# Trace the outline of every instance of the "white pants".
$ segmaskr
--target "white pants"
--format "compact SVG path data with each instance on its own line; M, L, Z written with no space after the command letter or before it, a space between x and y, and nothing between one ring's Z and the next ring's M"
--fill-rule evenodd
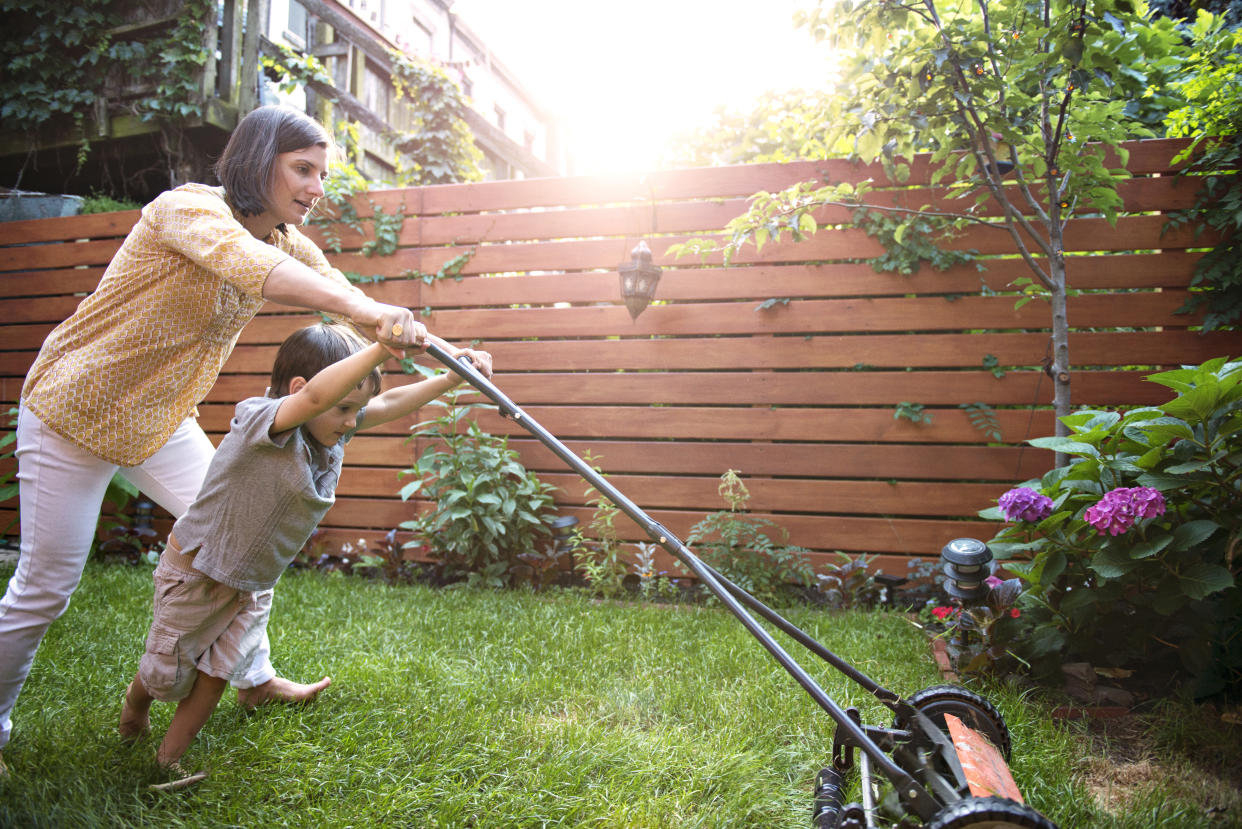
M138 467L119 467L95 456L51 431L26 407L20 407L15 454L18 460L21 537L20 558L0 605L0 749L7 745L11 732L11 714L46 630L68 607L70 596L78 585L96 531L100 509L109 482L117 471L176 518L184 513L201 488L214 448L194 418L187 418L159 451ZM276 676L270 662L270 644L265 636L250 673L235 682L238 687L254 687Z

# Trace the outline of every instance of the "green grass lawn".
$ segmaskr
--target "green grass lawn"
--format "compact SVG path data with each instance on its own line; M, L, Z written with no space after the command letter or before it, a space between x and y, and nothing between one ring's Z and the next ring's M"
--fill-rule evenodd
M278 585L271 635L276 666L282 674L305 681L330 673L334 685L307 707L274 706L246 715L229 693L183 762L210 771L210 779L183 793L152 793L154 750L173 706L156 703L153 737L133 747L122 744L114 730L124 687L136 668L150 612L150 572L144 568L91 564L69 609L46 637L15 714L15 736L4 755L13 772L0 786L0 826L43 827L303 826L314 827L808 827L814 774L830 760L832 723L734 619L720 608L600 604L574 595L394 587L311 572L291 572ZM1064 828L1097 827L1205 826L1203 806L1157 782L1127 798L1116 815L1097 810L1085 780L1091 748L1083 733L1051 723L1047 707L1007 688L976 688L999 706L1014 736L1013 772L1028 801ZM940 682L923 635L896 614L797 611L790 618L881 683L903 694ZM858 689L790 643L790 649L841 705L859 705L867 722L886 725L892 718Z

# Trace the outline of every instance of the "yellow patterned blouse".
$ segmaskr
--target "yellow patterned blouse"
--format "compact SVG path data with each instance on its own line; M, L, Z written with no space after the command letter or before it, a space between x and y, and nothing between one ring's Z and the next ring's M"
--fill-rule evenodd
M293 226L277 229L263 241L249 234L225 200L222 188L189 184L164 193L147 206L106 270L96 290L45 341L22 389L22 402L55 432L103 459L126 467L140 464L158 450L213 386L241 331L263 305L262 288L271 269L291 256L332 280L350 286L341 273L331 267L318 247Z

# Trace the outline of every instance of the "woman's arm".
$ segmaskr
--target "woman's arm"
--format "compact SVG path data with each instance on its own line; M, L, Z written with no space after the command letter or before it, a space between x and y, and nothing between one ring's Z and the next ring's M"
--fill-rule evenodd
M274 435L298 427L331 408L352 392L373 370L388 358L390 352L383 344L373 343L366 348L324 368L281 400L268 434Z
M366 408L366 415L359 429L368 429L400 418L420 408L460 384L463 378L450 370L438 376L388 390L369 401ZM448 347L455 352L454 356L468 356L475 367L487 376L491 376L491 355L487 352L470 349L459 349Z
M397 348L422 348L428 335L426 328L409 309L377 302L359 291L352 290L327 278L294 258L287 258L271 270L264 283L262 291L264 298L277 303L345 316L377 342Z

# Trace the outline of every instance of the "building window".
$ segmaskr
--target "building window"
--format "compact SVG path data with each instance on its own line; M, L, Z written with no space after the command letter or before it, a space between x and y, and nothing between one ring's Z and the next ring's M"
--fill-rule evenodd
M305 8L295 0L290 1L288 7L288 27L283 34L296 48L304 50L311 41L309 34L309 19Z

